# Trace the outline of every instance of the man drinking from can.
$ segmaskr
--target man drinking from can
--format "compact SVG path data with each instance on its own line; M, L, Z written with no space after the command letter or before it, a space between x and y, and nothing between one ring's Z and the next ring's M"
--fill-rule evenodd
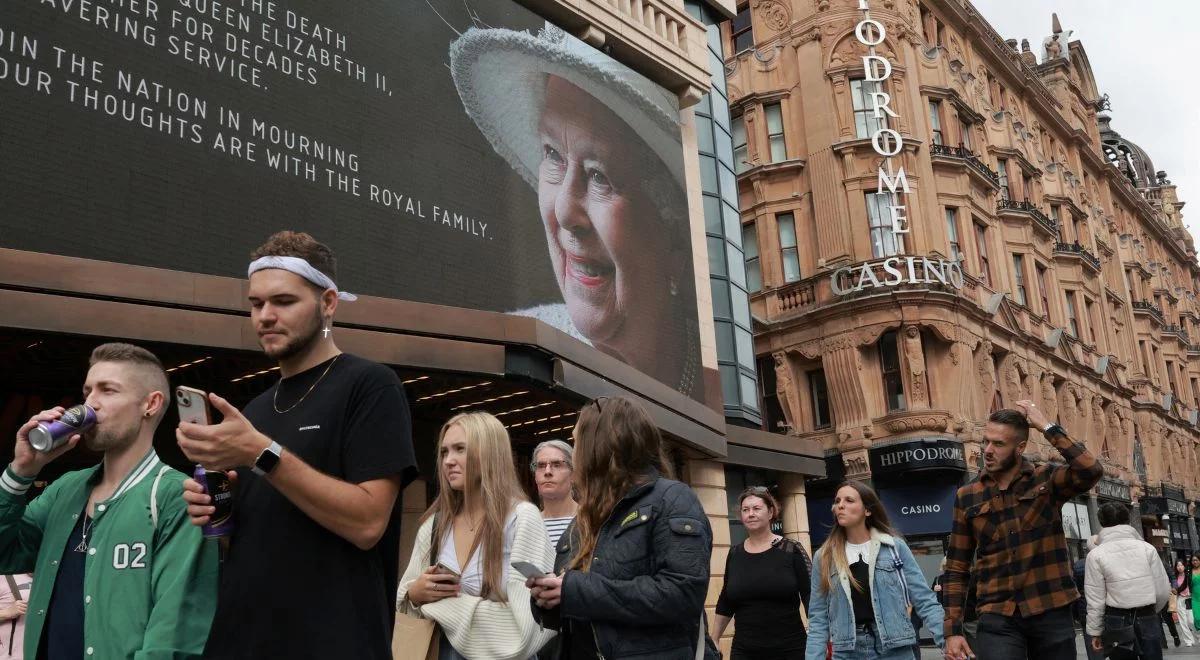
M206 541L189 522L184 503L177 497L186 476L161 462L153 448L153 436L165 412L169 386L160 360L144 348L112 342L94 349L83 390L86 403L69 411L59 408L39 412L17 431L13 460L0 477L0 574L34 572L36 576L27 603L24 648L27 657L52 660L84 658L196 658L202 652L213 615L217 582L216 541ZM41 469L77 445L82 440L89 449L104 454L100 465L63 475L27 505L26 494Z

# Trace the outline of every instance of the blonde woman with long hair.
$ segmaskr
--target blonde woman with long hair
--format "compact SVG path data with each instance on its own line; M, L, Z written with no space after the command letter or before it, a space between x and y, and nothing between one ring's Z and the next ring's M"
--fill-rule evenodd
M891 527L886 511L874 491L859 482L844 482L837 490L832 508L836 522L827 540L814 557L814 576L812 580L806 660L824 660L831 640L834 660L907 660L913 657L911 648L917 641L909 610L915 613L932 633L938 646L944 648L943 627L944 614L906 543Z
M576 518L558 545L554 575L530 580L539 620L547 627L560 630L559 648L551 660L591 660L595 658L653 658L657 660L693 660L698 657L717 657L704 632L703 609L708 587L712 532L696 494L686 485L671 479L660 433L644 409L629 399L604 397L582 407L573 433L575 448L575 481L580 498Z
M551 636L533 620L526 579L510 566L512 562L526 561L549 573L554 557L538 508L526 500L518 481L507 431L498 419L487 412L469 412L452 417L440 430L438 445L438 497L423 516L411 558L400 584L397 603L401 611L436 620L442 633L439 660L453 660L477 658L523 660L532 656Z

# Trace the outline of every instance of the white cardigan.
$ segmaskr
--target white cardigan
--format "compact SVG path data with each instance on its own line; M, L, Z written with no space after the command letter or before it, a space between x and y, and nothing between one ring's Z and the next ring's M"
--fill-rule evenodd
M443 633L457 651L465 657L504 660L524 660L535 654L555 633L544 629L533 619L529 591L521 574L507 564L507 602L502 603L475 596L463 594L417 607L407 600L407 592L416 578L432 564L429 559L433 520L431 516L419 528L410 561L400 582L398 593L398 609L404 613L437 621ZM532 503L520 502L514 507L515 530L511 553L505 562L528 561L548 573L553 571L554 555L539 510Z

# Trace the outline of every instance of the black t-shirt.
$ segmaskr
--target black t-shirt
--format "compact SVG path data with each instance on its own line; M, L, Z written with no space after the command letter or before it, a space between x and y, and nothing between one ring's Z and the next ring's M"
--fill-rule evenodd
M313 521L265 480L247 470L241 470L235 497L235 531L223 566L217 609L205 654L209 658L321 658L389 659L399 573L399 528L401 507L397 499L386 533L374 548L364 551ZM320 472L352 484L399 475L405 485L416 475L410 413L400 380L390 368L344 353L338 357L282 381L252 401L242 412L257 429Z
M875 620L872 601L870 579L869 581L870 568L865 560L865 556L860 555L858 559L849 566L850 572L856 582L860 585L862 590L851 587L851 599L856 625L860 626L868 623L874 626Z
M733 645L740 650L757 653L778 652L791 652L805 648L806 634L799 613L799 606L802 600L807 602L810 591L810 575L804 556L799 552L787 552L778 544L761 553L748 553L741 543L731 549L727 564L723 587L716 606L716 614L735 618L736 631Z
M80 549L84 525L90 528L91 522L85 510L81 512L64 548L48 608L38 655L38 660L75 660L84 657L84 584L86 551Z

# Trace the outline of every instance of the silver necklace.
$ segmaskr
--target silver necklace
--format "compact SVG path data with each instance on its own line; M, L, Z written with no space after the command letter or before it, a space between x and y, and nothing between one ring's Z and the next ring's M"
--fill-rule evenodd
M89 530L94 523L91 520L85 511L82 529L82 541L76 546L75 551L85 553L89 550L88 537Z

